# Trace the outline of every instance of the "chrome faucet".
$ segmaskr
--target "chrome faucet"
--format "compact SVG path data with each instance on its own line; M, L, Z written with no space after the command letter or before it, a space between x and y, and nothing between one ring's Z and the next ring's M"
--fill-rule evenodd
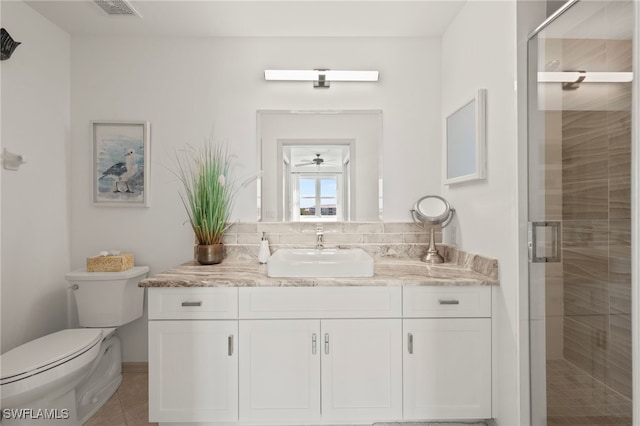
M319 250L323 250L324 246L323 231L323 229L322 225L318 224L316 228L316 249Z

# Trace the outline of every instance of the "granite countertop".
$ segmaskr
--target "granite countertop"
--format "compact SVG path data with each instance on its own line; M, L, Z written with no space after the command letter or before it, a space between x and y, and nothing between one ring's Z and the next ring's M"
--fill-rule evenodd
M243 287L328 286L414 286L418 285L441 286L487 286L498 285L497 263L483 264L478 268L473 265L463 265L456 263L448 263L432 265L414 259L376 259L374 265L374 276L359 278L326 278L322 277L304 278L275 278L267 277L267 266L254 261L226 260L216 265L204 266L191 261L143 280L139 283L139 287ZM476 272L480 268L488 273ZM486 263L485 259L481 258L477 261Z

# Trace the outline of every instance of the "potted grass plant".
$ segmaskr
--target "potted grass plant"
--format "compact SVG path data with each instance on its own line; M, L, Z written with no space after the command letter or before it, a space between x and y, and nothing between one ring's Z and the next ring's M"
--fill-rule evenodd
M176 154L176 174L182 184L182 189L179 193L197 241L196 256L197 263L208 265L220 263L224 258L223 235L230 225L230 216L236 193L236 184L229 176L234 156L229 152L227 144L218 144L208 141L198 149L191 147Z

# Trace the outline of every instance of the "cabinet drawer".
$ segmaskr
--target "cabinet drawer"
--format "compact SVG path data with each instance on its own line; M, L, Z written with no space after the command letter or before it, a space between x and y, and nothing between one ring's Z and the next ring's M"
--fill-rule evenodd
M378 318L401 317L402 301L402 287L320 287L258 288L239 288L239 315L241 319L282 318Z
M405 318L452 317L491 317L491 287L451 287L417 286L415 287L405 287L403 293L403 312Z
M148 313L150 320L159 319L237 319L238 309L238 288L149 288L148 295L149 306Z

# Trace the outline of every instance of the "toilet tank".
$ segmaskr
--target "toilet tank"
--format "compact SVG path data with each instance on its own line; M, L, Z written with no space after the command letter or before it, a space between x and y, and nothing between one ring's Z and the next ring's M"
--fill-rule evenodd
M136 266L128 270L120 272L87 272L85 268L67 273L65 277L72 287L75 296L78 312L80 327L116 327L130 322L142 316L143 310L144 288L138 287L138 283L148 275L149 266Z

